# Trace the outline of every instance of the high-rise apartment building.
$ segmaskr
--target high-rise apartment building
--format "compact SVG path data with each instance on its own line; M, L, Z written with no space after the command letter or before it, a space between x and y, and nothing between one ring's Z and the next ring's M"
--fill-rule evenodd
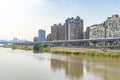
M51 41L55 41L58 40L58 28L57 24L53 24L55 25L51 26Z
M120 37L120 19L119 15L112 15L112 17L108 17L106 21L105 22L106 31L106 35L109 39L110 38Z
M38 32L38 41L45 41L46 40L45 35L46 35L45 30L40 29Z
M51 34L50 32L47 36L47 41L51 41Z
M59 35L58 40L65 40L65 23L64 25L60 24L58 24L58 37Z
M105 29L103 25L104 24L96 24L91 26L90 27L90 39L93 39L98 38L96 39L101 38L105 38Z
M89 39L90 37L90 27L87 27L86 30L85 39Z
M112 15L112 17L108 17L107 20L100 24L90 26L90 39L99 38L116 38L120 37L120 19L119 15Z
M52 41L57 40L65 40L65 25L63 25L60 23L61 24L56 25L58 24L54 24L52 27L51 25L51 39Z
M68 40L81 39L83 39L83 20L79 18L81 17L77 16L76 18L72 18L74 17L66 19L65 24L65 39Z

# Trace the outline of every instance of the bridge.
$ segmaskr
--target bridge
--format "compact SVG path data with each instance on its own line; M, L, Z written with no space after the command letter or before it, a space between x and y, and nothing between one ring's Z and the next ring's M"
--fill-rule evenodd
M103 38L99 39L84 39L70 40L63 40L53 41L49 41L35 42L0 42L0 44L7 44L22 45L30 45L39 44L43 44L51 46L56 46L71 47L75 47L90 48L113 48L120 49L120 38Z

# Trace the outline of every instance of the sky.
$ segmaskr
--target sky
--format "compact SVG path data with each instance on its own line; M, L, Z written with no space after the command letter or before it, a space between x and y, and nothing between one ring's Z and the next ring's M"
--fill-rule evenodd
M84 20L84 31L86 27L94 24L98 24L101 23L107 19L107 17L111 16L115 14L116 14L120 15L120 0L0 0L0 39L11 39L15 37L21 39L33 40L33 37L38 36L38 31L39 29L43 29L46 30L46 35L50 33L51 31L51 26L54 24L62 23L62 25L65 21L65 19L73 17L80 16L80 18Z

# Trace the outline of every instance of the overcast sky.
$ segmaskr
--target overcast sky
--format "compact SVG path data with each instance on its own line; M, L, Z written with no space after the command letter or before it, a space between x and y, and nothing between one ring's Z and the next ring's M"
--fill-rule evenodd
M84 21L84 28L91 25L99 23L102 23L108 16L112 16L114 14L119 14L120 16L120 0L0 0L0 39L12 39L13 37L22 38L20 39L24 38L30 40L32 40L33 37L38 35L38 29L45 29L47 34L50 33L50 26L54 24L55 23L64 23L66 18L80 16Z

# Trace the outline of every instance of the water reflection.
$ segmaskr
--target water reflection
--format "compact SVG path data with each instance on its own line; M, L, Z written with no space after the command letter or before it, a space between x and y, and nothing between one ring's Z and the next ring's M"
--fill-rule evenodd
M64 69L66 76L72 80L73 79L80 79L81 76L82 78L83 74L83 65L84 64L75 62L65 61L53 59L51 59L51 67L53 71L57 71L61 69Z
M102 80L120 80L120 62L119 64L120 60L120 59L106 58L98 58L100 59L96 58L91 58L93 59L89 59L87 63L87 68L86 66L88 73L94 74L96 76L100 76L104 79Z
M96 80L120 80L120 66L119 61L120 61L119 59L107 58L100 58L98 59L97 57L93 58L94 57L87 58L83 58L83 60L82 60L77 57L75 58L76 57L71 57L71 58L65 61L57 59L51 59L51 67L52 71L56 72L62 70L64 70L66 77L70 79L71 80L91 80L89 79ZM75 61L71 61L72 58Z

